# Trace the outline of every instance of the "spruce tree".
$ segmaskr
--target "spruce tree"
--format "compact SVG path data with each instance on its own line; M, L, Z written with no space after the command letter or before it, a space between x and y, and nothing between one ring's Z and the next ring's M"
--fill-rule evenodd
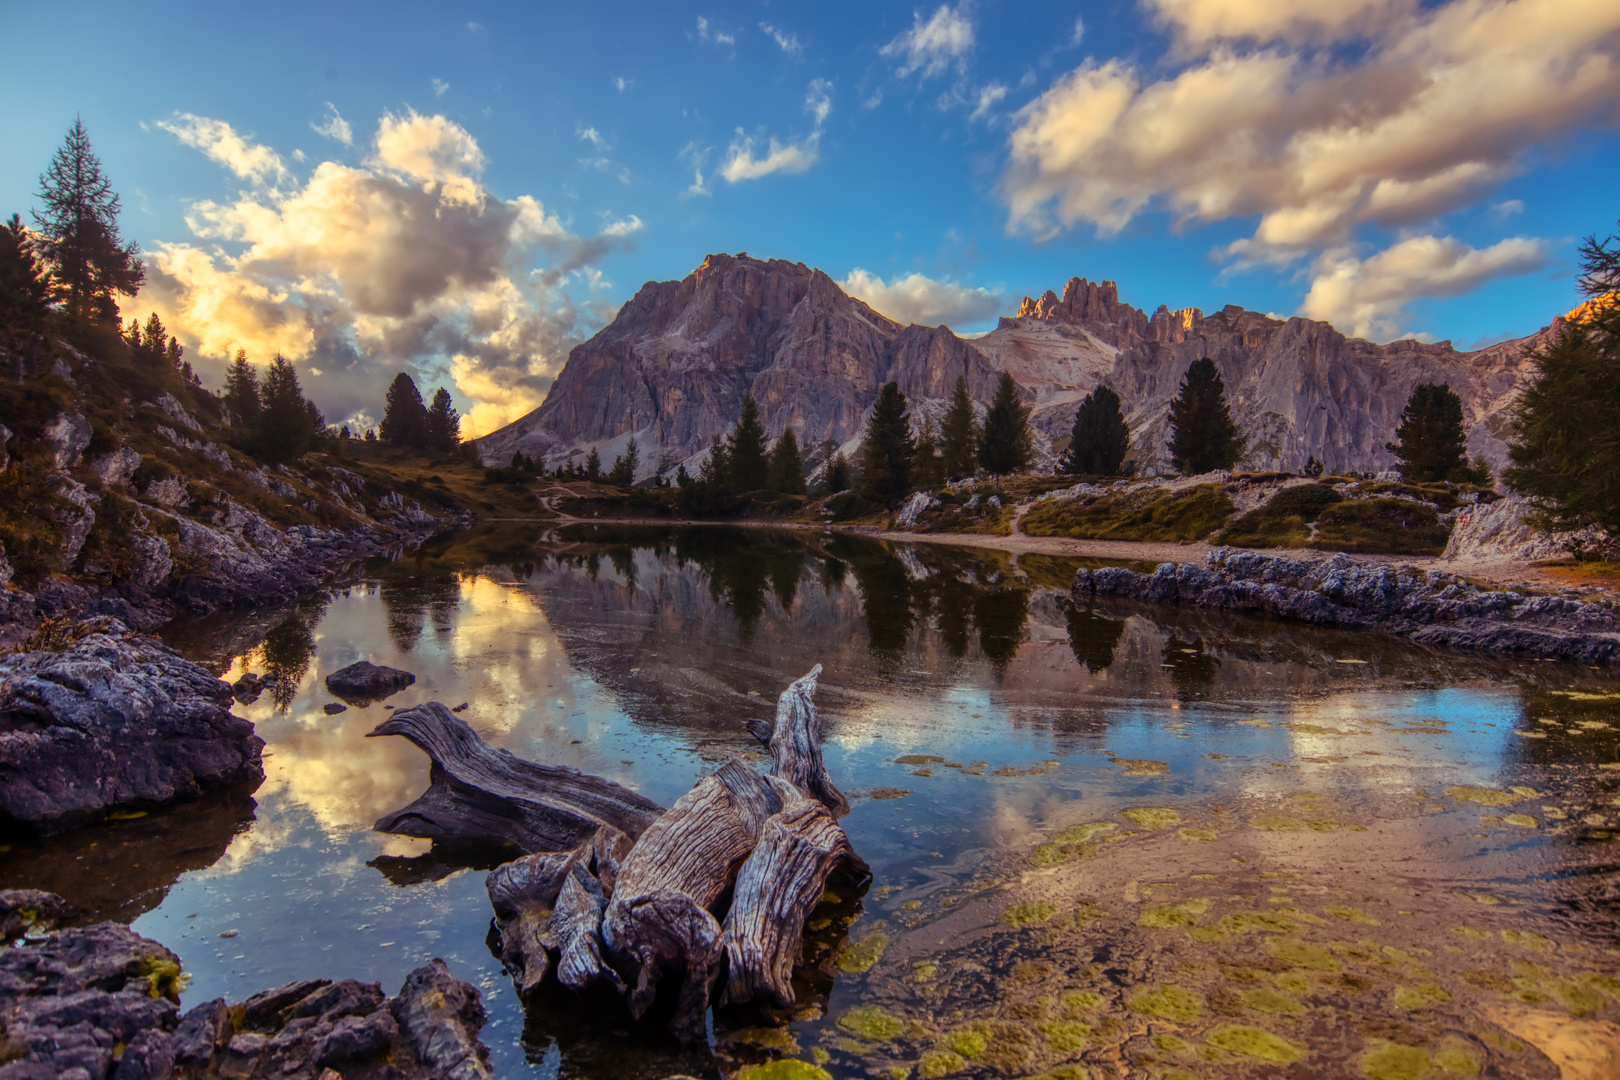
M278 353L273 358L265 374L262 391L262 405L257 428L256 449L260 456L273 462L284 462L295 459L307 450L320 425L320 413L303 397L295 366Z
M803 462L793 428L785 428L771 452L769 483L772 489L781 493L797 495L804 494L806 489L803 471Z
M1191 363L1170 408L1171 437L1169 447L1173 466L1184 475L1195 475L1219 469L1231 469L1242 456L1246 448L1245 439L1231 418L1224 394L1224 383L1214 362L1207 356Z
M441 386L436 392L427 413L425 422L427 447L437 453L454 453L460 441L460 420L457 410L453 407L449 393Z
M910 491L911 470L914 451L906 398L892 380L882 387L866 429L862 452L862 496L869 501L891 508L899 504Z
M584 477L593 482L599 481L601 477L601 469L600 458L597 448L593 446L587 456L584 467Z
M765 489L769 482L769 466L766 437L754 397L749 393L744 399L737 425L730 438L730 470L733 489L739 493Z
M1032 438L1028 423L1030 409L1021 402L1016 383L1008 372L1003 372L995 395L986 414L979 449L979 464L989 473L996 477L998 489L1001 476L1017 472L1027 466L1032 452Z
M1398 441L1385 446L1399 461L1398 469L1406 482L1429 483L1463 478L1460 474L1467 472L1465 432L1461 399L1447 384L1423 383L1415 388L1404 410L1396 435Z
M118 318L117 295L134 296L145 278L137 244L122 242L118 229L119 198L103 173L81 119L77 118L41 180L39 196L45 208L35 212L39 249L51 266L57 298L70 318L112 322Z
M0 227L0 326L31 332L38 326L47 309L51 291L50 276L37 256L34 240L28 229L21 224L19 216L15 214Z
M1102 476L1113 476L1119 473L1129 447L1130 434L1121 409L1119 396L1108 386L1099 386L1083 400L1077 410L1071 433L1070 447L1059 467L1066 473Z
M256 430L262 405L259 381L255 370L248 360L245 350L238 348L231 366L227 371L223 393L223 401L235 420L235 426L250 431Z
M847 490L850 486L850 467L846 457L841 450L836 452L827 466L825 477L825 484L829 495L837 494Z
M379 428L379 435L382 441L398 446L404 446L419 450L427 447L427 412L417 387L408 373L400 372L387 389L384 415Z
M942 468L947 479L959 479L973 476L977 467L977 452L979 432L965 376L959 376L955 384L952 400L942 425Z
M631 487L639 462L639 454L635 438L631 437L627 445L625 453L616 457L612 467L607 474L606 481L620 487Z
M916 490L933 491L941 486L945 478L942 458L938 451L939 440L933 420L930 416L925 418L923 428L916 444L913 465L912 485Z

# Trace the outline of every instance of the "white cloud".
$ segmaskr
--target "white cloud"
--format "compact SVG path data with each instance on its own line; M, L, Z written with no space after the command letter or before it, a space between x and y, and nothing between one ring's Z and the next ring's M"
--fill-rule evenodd
M610 79L610 84L614 86L617 91L622 94L628 89L635 85L635 81L621 76Z
M434 92L436 97L442 97L450 88L450 84L438 78L433 78L430 84Z
M992 82L979 90L976 107L969 117L969 122L977 120L988 115L993 107L1008 95L1009 88L998 82Z
M1524 212L1526 206L1521 199L1508 199L1490 206L1489 215L1495 221L1502 222L1513 216Z
M594 127L578 128L577 135L583 141L588 141L599 150L604 152L611 149L606 139L601 136Z
M735 33L722 31L713 27L707 18L700 16L697 19L698 40L705 42L712 42L728 46L735 45L736 38Z
M954 64L960 69L975 43L974 26L965 13L966 2L954 8L941 5L925 23L920 11L914 13L914 27L902 33L879 50L882 56L902 60L896 74L904 77L919 71L925 77L937 76Z
M1077 16L1074 23L1069 44L1072 47L1077 47L1082 43L1085 32L1085 25L1083 17Z
M693 170L694 178L692 184L687 187L684 194L688 196L706 196L711 194L711 190L707 187L704 169L711 148L701 148L693 141L686 144L679 153L678 158Z
M329 114L321 124L310 122L311 129L323 136L346 145L352 145L353 140L352 127L340 114L332 103L326 102L326 108Z
M237 177L259 185L291 181L292 176L279 155L268 147L253 143L241 136L228 123L187 113L177 115L171 120L157 122L156 126L176 136L183 144L200 150L209 158L229 169Z
M1001 296L982 288L972 288L948 281L931 279L918 272L886 282L879 277L857 267L840 284L846 293L864 301L877 311L899 322L927 325L968 325L994 318L1002 308Z
M827 80L818 78L809 83L804 109L813 117L813 128L809 136L784 143L773 136L768 138L763 154L757 155L758 141L739 127L718 172L729 183L758 179L775 173L796 174L805 172L819 160L819 141L824 124L831 111L831 85ZM699 170L697 182L688 191L693 194L707 194L707 190L693 190L701 187L702 177Z
M768 23L760 22L760 29L770 37L784 53L791 55L799 55L803 50L803 46L795 33L786 32Z
M388 378L404 364L427 389L441 381L454 385L469 433L486 433L537 405L571 346L612 316L603 301L573 301L569 288L591 289L600 281L594 263L631 244L645 226L635 214L607 221L594 236L579 236L532 196L499 200L479 182L484 156L471 135L444 116L384 115L363 168L322 161L302 187L289 191L261 189L229 203L199 202L185 216L194 241L155 245L137 308L157 310L196 357L200 370L217 372L237 346L262 363L277 351L298 362L310 393L332 417L376 410Z
M1483 249L1476 249L1451 237L1411 236L1365 259L1358 259L1346 247L1326 251L1315 261L1311 288L1300 308L1300 315L1329 322L1350 335L1386 341L1399 335L1397 321L1409 303L1419 298L1454 296L1469 292L1495 278L1530 273L1546 265L1548 246L1539 239L1513 237Z
M1524 166L1530 149L1587 126L1620 123L1620 7L1608 0L1456 0L1428 9L1400 0L1340 4L1336 0L1155 0L1183 37L1208 49L1160 77L1125 60L1087 61L1019 113L1003 187L1011 226L1043 237L1084 222L1111 236L1148 207L1163 204L1184 223L1259 215L1254 234L1226 254L1251 261L1285 261L1346 242L1359 224L1396 225L1426 220L1466 204ZM1322 27L1360 37L1363 49L1345 51L1354 38L1341 37L1325 51L1311 47Z

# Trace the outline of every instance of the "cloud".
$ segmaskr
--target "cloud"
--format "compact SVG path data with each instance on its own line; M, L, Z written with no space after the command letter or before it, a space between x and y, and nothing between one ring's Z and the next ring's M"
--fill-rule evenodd
M706 17L698 16L697 21L698 40L705 42L711 42L730 46L735 45L736 38L734 33L724 32L712 27L709 21Z
M706 196L712 193L706 184L704 169L707 158L712 148L700 148L695 141L689 141L678 154L678 159L692 169L694 177L692 184L686 188L684 194L688 196Z
M1003 186L1011 228L1046 237L1083 222L1110 236L1152 206L1164 205L1183 224L1259 215L1253 235L1227 252L1229 258L1284 261L1344 243L1359 224L1394 225L1422 221L1465 205L1525 165L1530 150L1590 124L1620 123L1620 6L1598 0L1459 0L1426 9L1398 1L1341 4L1327 0L1155 0L1157 8L1185 38L1210 46L1204 53L1158 77L1125 60L1087 61L1019 112ZM1309 47L1318 26L1364 34L1359 49ZM1244 45L1238 38L1269 41L1264 47Z
M320 135L346 145L352 145L353 140L352 127L340 114L332 103L326 102L328 115L320 125L310 121L310 128Z
M436 97L442 97L450 88L450 84L438 78L432 78L430 84Z
M769 138L762 156L756 156L757 140L738 128L718 173L731 184L756 179L776 173L796 174L805 172L819 160L819 141L824 124L831 111L831 85L827 80L818 78L810 82L804 107L813 117L813 129L809 135L801 139L784 143L773 136ZM707 194L706 190L687 189L694 194ZM695 188L701 187L702 178L700 170Z
M200 150L210 159L226 167L239 178L261 185L273 182L288 182L293 178L279 155L268 147L252 143L238 134L228 123L186 113L176 115L172 120L158 121L156 126L176 136L183 144Z
M635 85L635 80L631 79L627 79L621 76L610 79L610 84L614 86L617 91L622 94L628 89Z
M1489 209L1489 215L1494 221L1502 222L1513 216L1524 212L1526 206L1521 199L1509 199L1492 205Z
M186 214L190 240L155 245L149 256L147 284L133 306L157 310L187 346L202 371L217 373L238 346L260 363L278 351L299 363L309 393L333 418L378 411L382 389L397 370L411 370L426 391L442 382L454 389L469 434L484 434L537 405L571 347L613 315L593 292L603 284L595 265L610 252L626 249L645 226L635 214L609 220L592 236L579 235L532 196L498 199L477 179L485 158L472 135L443 116L384 115L363 167L321 161L303 185L292 190L260 189L227 203L197 202ZM570 293L580 286L588 295L582 302Z
M879 277L857 267L840 283L846 293L862 300L881 313L899 322L927 325L969 325L993 318L1001 311L1002 301L999 295L982 288L972 288L951 282L933 279L917 273L885 282Z
M1539 239L1513 237L1479 250L1451 237L1422 235L1407 238L1365 259L1358 259L1346 248L1325 251L1315 262L1311 287L1300 309L1300 315L1329 322L1350 335L1385 341L1398 336L1397 322L1409 303L1418 298L1456 296L1473 290L1494 278L1526 274L1542 268L1548 259L1547 245Z
M1085 32L1085 25L1083 17L1077 16L1073 26L1069 43L1070 47L1077 47L1082 43Z
M594 127L588 127L577 130L577 135L583 141L588 141L599 150L605 152L611 148L606 139L601 136Z
M1006 97L1009 91L1008 87L998 82L992 82L979 90L976 109L969 116L969 122L985 117L996 104Z
M937 76L954 64L960 69L975 43L974 26L966 15L964 2L955 8L941 5L925 23L920 11L914 13L914 25L879 50L883 57L902 59L896 74L903 77L919 71L925 77Z
M791 55L798 55L802 53L804 47L795 33L787 32L781 30L768 23L760 22L760 29L772 39L784 53Z

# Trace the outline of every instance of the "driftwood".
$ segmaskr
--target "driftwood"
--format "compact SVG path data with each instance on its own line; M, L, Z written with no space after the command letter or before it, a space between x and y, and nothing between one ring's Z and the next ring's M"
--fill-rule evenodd
M384 816L374 825L377 831L423 838L512 844L525 853L569 850L590 839L605 824L634 839L663 812L658 804L609 780L566 767L537 764L489 746L467 724L440 703L432 702L396 712L369 736L403 735L431 757L430 789L409 806Z
M599 982L608 984L622 994L626 986L618 974L604 962L600 946L600 931L607 898L601 883L581 862L575 862L563 884L552 917L552 927L558 943L559 955L557 970L559 982L573 990L582 990Z
M565 881L574 867L588 857L589 850L583 846L569 851L533 854L502 865L489 873L486 882L501 940L501 960L523 994L540 984L551 967L550 953L557 948L557 941L551 927L552 916Z
M790 976L801 954L804 921L823 893L829 875L843 867L865 876L869 868L854 852L830 810L821 802L800 796L766 821L760 840L739 871L721 939L729 973L726 997L733 1002L745 1002L757 996L784 1008L795 1003Z
M822 668L818 663L809 673L792 683L780 696L774 725L758 720L746 721L747 728L770 750L773 760L772 775L785 779L826 805L836 818L849 813L849 803L827 774L821 752L821 723L812 700Z

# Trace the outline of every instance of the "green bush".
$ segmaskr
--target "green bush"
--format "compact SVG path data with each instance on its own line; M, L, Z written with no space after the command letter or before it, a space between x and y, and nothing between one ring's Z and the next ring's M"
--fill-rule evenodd
M1317 520L1318 533L1312 545L1318 548L1359 553L1437 555L1443 551L1449 536L1449 529L1440 523L1434 510L1418 503L1395 498L1372 498L1359 500L1343 500L1323 510Z
M833 521L843 521L863 516L872 512L872 508L867 504L858 491L848 490L837 494L828 499L825 505Z
M1320 514L1344 498L1332 486L1324 484L1306 484L1283 489L1277 493L1264 505L1242 516L1221 532L1216 539L1217 543L1256 548L1304 546L1310 539L1309 523L1317 520Z
M1161 493L1155 489L1093 498L1088 500L1048 500L1027 513L1020 524L1028 535L1158 542L1196 541L1219 528L1236 509L1220 484L1204 484L1172 493Z

